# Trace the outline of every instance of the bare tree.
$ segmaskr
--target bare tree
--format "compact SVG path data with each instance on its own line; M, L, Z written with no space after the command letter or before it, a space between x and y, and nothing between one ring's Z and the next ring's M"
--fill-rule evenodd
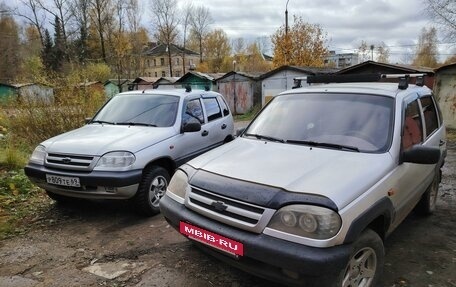
M35 27L39 35L42 46L44 46L44 38L43 34L44 28L44 23L46 20L46 15L43 13L38 1L39 0L20 0L20 2L25 9L30 11L25 12L25 11L16 10L15 14L25 19L31 26Z
M425 0L427 7L426 12L430 14L433 18L443 29L446 33L447 38L450 40L456 40L456 1L452 0Z
M90 4L89 8L90 13L90 17L98 33L100 43L101 51L101 55L105 63L107 63L106 42L107 32L111 26L113 16L113 12L111 0L93 0L89 2Z
M197 37L199 41L200 64L201 63L203 62L203 50L202 46L203 40L206 34L208 33L209 27L213 22L209 9L203 6L199 6L194 9L194 12L191 18L191 24L193 32Z
M88 47L87 42L89 26L89 14L90 0L72 0L69 4L72 15L72 19L77 31L78 31L79 35L76 40L76 46L77 52L76 52L80 62L84 62L87 56L88 52Z
M138 32L140 26L141 18L141 11L139 5L138 0L127 0L127 8L126 12L128 21L129 29L130 31L134 33Z
M183 36L183 47L182 56L183 62L182 60L183 70L183 74L187 73L186 72L185 60L187 39L187 31L190 24L191 18L193 14L193 10L194 10L192 2L187 2L186 6L183 8L182 15Z
M172 47L171 46L175 41L178 35L179 15L177 5L177 0L156 0L152 2L151 11L154 17L154 23L156 27L157 31L157 37L163 44L167 45L168 59L170 76L173 76L172 66L171 51Z
M67 44L68 36L67 26L71 20L73 14L71 10L70 0L55 0L49 1L41 0L37 0L37 2L43 10L50 14L52 19L58 19L60 23L63 39L66 47Z

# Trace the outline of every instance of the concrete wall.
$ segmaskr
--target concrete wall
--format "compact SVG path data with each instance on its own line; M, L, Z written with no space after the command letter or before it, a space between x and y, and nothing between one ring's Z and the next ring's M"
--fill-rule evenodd
M436 79L434 87L434 91L441 110L442 112L445 123L448 128L456 129L456 66L451 68L445 69L440 72L440 70L436 75Z

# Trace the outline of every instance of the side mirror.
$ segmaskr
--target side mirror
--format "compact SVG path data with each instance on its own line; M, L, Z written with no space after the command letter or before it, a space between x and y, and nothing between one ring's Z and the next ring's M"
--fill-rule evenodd
M182 131L183 133L188 132L197 132L201 130L201 123L195 120L195 121L190 120L190 121L184 124L182 128Z
M435 147L431 147L416 145L403 152L402 157L402 162L406 162L420 164L435 164L439 162L441 154L439 148Z

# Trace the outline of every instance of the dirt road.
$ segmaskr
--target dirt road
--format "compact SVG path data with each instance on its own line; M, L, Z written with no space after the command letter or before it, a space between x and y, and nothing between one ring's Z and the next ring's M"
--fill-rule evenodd
M235 287L258 286L278 286L230 267L207 256L194 248L192 244L172 229L160 215L150 218L143 218L134 214L126 204L115 202L82 202L69 206L53 205L51 209L37 216L30 224L30 228L26 234L5 240L0 242L0 286L148 286L230 286ZM427 287L456 286L456 143L451 143L442 181L436 214L424 218L411 214L386 241L386 263L384 275L384 286L422 286Z

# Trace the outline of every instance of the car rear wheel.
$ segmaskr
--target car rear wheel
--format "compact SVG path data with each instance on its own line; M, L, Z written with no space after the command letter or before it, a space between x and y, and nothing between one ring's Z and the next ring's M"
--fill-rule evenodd
M418 203L415 209L416 212L422 215L429 215L433 213L435 209L436 203L438 196L438 192L440 181L440 173L441 172L437 171L432 182Z
M358 240L353 243L350 258L345 269L341 273L337 285L339 287L373 287L378 286L380 277L383 269L384 259L384 247L381 239L376 232L368 229L362 233Z
M142 214L147 216L151 216L159 213L159 202L163 195L165 194L170 178L169 174L166 169L158 166L153 166L145 170L136 195L134 199L137 210Z

